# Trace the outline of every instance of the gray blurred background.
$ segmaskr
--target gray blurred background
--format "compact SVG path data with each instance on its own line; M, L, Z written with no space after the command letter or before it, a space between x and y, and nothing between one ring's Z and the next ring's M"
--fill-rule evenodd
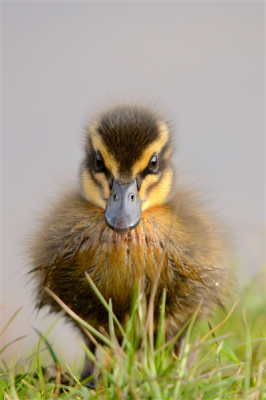
M177 164L179 172L203 189L227 230L238 261L240 281L250 279L264 266L264 87L264 34L265 26L264 3L243 2L227 3L34 3L3 3L3 250L1 308L3 313L2 328L21 305L25 306L9 327L2 339L4 345L22 335L29 336L5 350L4 357L25 355L34 350L38 339L32 328L33 325L45 331L54 319L42 312L38 316L34 310L31 285L26 283L27 260L24 243L50 198L56 197L62 188L75 181L83 154L82 147L83 130L90 116L106 103L124 99L154 102L167 111L177 134ZM59 321L48 337L67 361L72 362L82 351L73 331Z

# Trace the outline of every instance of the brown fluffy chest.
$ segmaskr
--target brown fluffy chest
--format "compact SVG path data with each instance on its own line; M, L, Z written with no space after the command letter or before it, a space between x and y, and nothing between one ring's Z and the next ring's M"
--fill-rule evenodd
M45 284L59 296L63 301L69 305L80 315L85 318L92 313L99 314L98 309L102 307L92 290L85 276L85 271L89 274L106 300L112 299L113 306L117 314L122 316L130 308L135 282L140 281L148 295L150 291L159 267L162 266L159 283L160 293L163 287L168 287L173 280L173 274L168 257L170 251L165 251L163 244L166 240L167 224L159 224L147 213L143 213L142 221L136 228L129 233L124 235L117 234L107 227L103 219L98 215L91 219L89 224L85 225L80 229L73 229L73 233L59 250L55 260L46 275Z

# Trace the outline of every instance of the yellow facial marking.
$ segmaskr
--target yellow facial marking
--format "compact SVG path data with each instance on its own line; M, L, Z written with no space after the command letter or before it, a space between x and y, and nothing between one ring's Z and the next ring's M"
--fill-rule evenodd
M104 197L104 199L108 199L110 195L110 191L108 183L106 177L104 173L96 173L94 177L99 183L101 187L102 197Z
M139 194L140 198L143 200L142 207L142 211L146 210L152 206L163 204L167 197L171 188L173 174L171 169L169 168L163 172L163 176L161 180L153 188L149 190L150 185L159 181L160 175L147 175L142 184Z
M139 196L142 202L146 201L149 194L147 190L150 186L158 181L161 175L147 175L143 181L139 191Z
M98 187L95 183L91 177L90 173L84 168L82 172L81 178L81 182L83 193L87 200L92 203L104 209L105 209L106 205L106 201L102 198L102 193L104 193L104 198L108 198L110 194L110 191L105 177L104 174L100 173L95 175L95 177L100 184L101 184L101 188Z
M99 151L103 157L104 163L106 167L109 171L111 171L114 176L118 176L118 166L116 161L114 157L110 153L104 144L100 136L97 131L97 126L95 122L90 128L90 135L92 142L92 144L94 151Z
M132 175L135 176L140 172L144 170L148 165L151 158L155 153L159 153L162 149L168 140L169 136L169 131L167 126L163 121L159 121L158 125L159 133L159 138L154 142L149 145L144 151L141 156L141 159L136 162L133 167L132 171Z

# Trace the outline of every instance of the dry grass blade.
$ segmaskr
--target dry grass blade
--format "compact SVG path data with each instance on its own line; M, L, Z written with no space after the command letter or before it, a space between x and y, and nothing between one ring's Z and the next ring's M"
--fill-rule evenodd
M9 320L8 322L4 328L0 333L0 336L2 336L2 335L11 323L16 316L21 310L23 307L22 305L13 315Z
M4 393L4 398L7 400L14 400L10 397L9 396L4 390L3 395Z
M199 341L199 345L201 344L211 335L217 330L228 320L235 308L239 301L239 298L238 298L233 305L231 309L225 318L217 325L213 328Z
M249 398L253 400L259 400L263 395L262 391L264 386L262 381L264 368L264 363L265 362L261 361L258 368L257 381L257 385L256 385L258 389L253 393L251 394Z
M83 320L64 303L56 294L52 292L49 288L45 287L44 290L66 311L75 321L79 323L98 338L99 339L109 347L113 347L112 343L103 335L97 330Z

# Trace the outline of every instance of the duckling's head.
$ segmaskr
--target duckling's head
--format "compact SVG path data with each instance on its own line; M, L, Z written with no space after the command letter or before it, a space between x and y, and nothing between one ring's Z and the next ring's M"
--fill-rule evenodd
M86 143L86 156L81 169L81 185L83 196L90 202L105 210L105 218L107 225L117 233L127 233L139 224L141 217L141 211L146 210L151 207L162 204L166 201L171 191L173 174L170 158L172 150L171 136L168 125L151 109L139 106L117 106L105 112L92 122L89 128Z

